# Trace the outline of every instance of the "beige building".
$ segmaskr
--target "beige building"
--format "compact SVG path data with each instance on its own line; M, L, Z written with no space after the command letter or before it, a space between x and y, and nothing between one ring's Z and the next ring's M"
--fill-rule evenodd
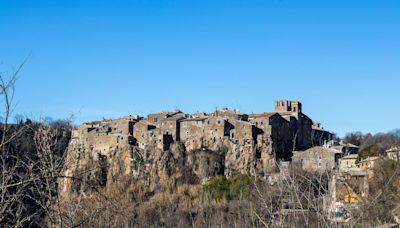
M387 150L386 151L386 157L389 159L396 161L400 161L400 147L396 146L395 146Z
M357 168L356 164L358 157L358 155L356 154L349 154L351 155L347 155L341 158L339 164L339 171L342 172L347 172L356 168Z
M207 118L192 118L188 119L183 119L179 120L180 124L180 136L180 140L185 146L187 150L191 150L204 147L203 146L204 136L204 131Z
M294 151L292 159L292 165L300 167L304 170L311 172L318 172L320 173L333 171L336 168L338 160L341 155L341 153L331 149L322 147L314 147L304 151Z
M256 128L252 123L245 121L239 120L237 120L233 122L234 127L230 130L229 134L229 138L240 145L244 145L247 143L254 143L256 136Z
M331 148L337 150L341 152L345 155L354 154L358 154L359 150L359 147L350 143L347 143L342 141L330 140L331 141L324 142L324 147Z
M228 121L224 118L219 116L210 116L205 120L204 129L204 138L203 142L204 146L209 147L211 147L218 142L222 142L226 135L228 138L231 126Z
M376 156L372 156L374 157L369 157L360 161L356 164L357 167L362 170L367 172L369 178L372 178L374 173L374 168L376 167L377 163L377 162L381 160L381 158Z

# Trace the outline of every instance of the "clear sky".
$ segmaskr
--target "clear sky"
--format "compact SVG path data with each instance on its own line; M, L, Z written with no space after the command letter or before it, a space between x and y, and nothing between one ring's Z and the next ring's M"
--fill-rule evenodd
M379 132L400 128L400 1L368 0L303 1L299 0L156 0L107 1L0 0L0 72L10 73L26 56L31 55L17 82L16 107L14 114L22 114L33 117L50 116L54 118L65 118L74 113L77 122L134 114L144 115L148 113L179 108L186 112L204 111L209 112L222 107L236 108L246 113L272 111L275 99L295 99L303 102L303 111L312 118L321 122L327 129L342 135L348 131Z

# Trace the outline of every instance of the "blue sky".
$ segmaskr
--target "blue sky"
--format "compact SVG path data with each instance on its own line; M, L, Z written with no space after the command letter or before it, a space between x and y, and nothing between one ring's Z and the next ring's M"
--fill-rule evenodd
M203 0L199 1L175 0L88 1L0 0L0 72L10 73L25 57L30 56L17 82L16 107L14 114L22 114L37 118L45 116L64 119L74 113L77 123L104 117L116 117L133 113L143 115L153 112L178 108L186 112L204 111L209 112L218 107L237 108L241 111L249 113L273 110L274 101L278 99L295 99L303 102L303 111L312 118L323 123L325 128L342 135L348 131L382 132L400 128L400 1L370 0L349 1L255 0Z

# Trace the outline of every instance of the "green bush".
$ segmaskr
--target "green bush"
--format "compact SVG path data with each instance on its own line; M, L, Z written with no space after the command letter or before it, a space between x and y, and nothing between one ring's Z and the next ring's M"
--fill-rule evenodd
M217 201L237 199L242 197L245 198L249 197L251 187L254 181L251 177L243 175L234 175L227 178L221 176L215 177L208 181L203 187L203 194L207 194Z
M359 158L357 159L361 160L370 157L374 156L378 156L382 154L384 150L380 146L376 145L371 145L361 150L358 154L359 154Z

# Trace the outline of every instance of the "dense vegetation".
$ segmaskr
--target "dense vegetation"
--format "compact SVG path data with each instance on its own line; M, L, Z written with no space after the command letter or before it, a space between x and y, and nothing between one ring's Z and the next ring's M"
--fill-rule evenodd
M364 134L360 132L355 132L349 133L342 139L345 141L353 144L359 146L361 150L368 147L373 146L378 146L384 150L386 150L395 145L400 145L400 130L393 130L393 131L386 133L379 133L374 135L369 133L365 134Z
M7 134L4 139L5 142L1 149L0 160L0 170L2 174L0 178L0 187L1 191L0 206L0 223L12 226L42 226L49 210L49 201L57 199L57 179L62 168L63 164L63 157L69 141L71 127L68 122L58 121L50 124L36 123L29 120L17 124L9 125L6 130ZM4 127L1 133L3 136Z

